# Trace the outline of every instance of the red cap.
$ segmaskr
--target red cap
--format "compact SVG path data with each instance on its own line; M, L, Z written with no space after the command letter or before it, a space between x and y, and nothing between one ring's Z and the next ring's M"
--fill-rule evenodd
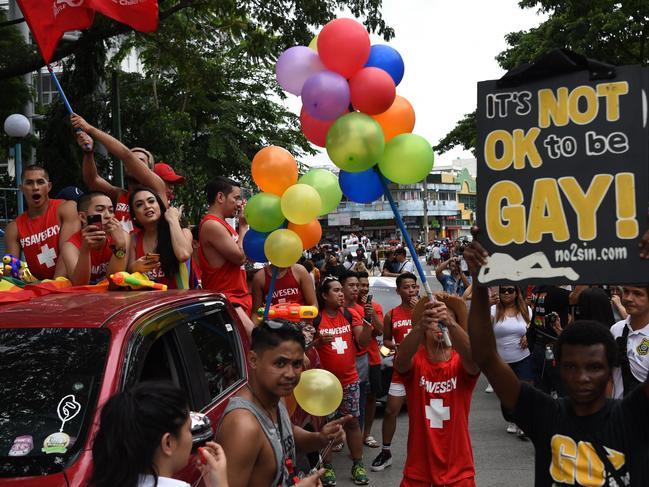
M181 183L185 181L184 177L175 173L175 172L171 166L165 163L159 162L154 165L154 172L162 179L167 182L176 184Z

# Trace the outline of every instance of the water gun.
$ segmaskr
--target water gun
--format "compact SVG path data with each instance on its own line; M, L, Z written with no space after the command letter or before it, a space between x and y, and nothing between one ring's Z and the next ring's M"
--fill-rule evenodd
M166 291L167 289L167 285L162 284L151 281L148 277L143 274L138 272L132 273L122 271L111 275L110 278L113 283L121 287L129 287L132 289L137 289L148 288Z
M19 279L20 279L24 282L28 283L32 283L37 281L37 279L30 271L28 267L26 262L22 261L20 262Z
M304 306L297 304L280 304L276 305L271 305L268 317L271 318L279 318L291 321L299 321L308 319L312 319L318 316L318 309L314 306ZM258 315L263 318L265 308L262 307L258 309Z
M2 274L5 276L10 276L14 278L19 278L19 275L21 267L21 261L16 257L10 254L5 254L2 259L3 266L2 267Z

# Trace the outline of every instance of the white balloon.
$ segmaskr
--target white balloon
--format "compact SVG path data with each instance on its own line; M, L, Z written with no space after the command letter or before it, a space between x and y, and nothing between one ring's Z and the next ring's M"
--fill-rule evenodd
M29 134L30 130L30 123L28 119L24 115L20 114L12 114L5 119L4 126L5 133L11 137L16 137L20 138L24 137Z

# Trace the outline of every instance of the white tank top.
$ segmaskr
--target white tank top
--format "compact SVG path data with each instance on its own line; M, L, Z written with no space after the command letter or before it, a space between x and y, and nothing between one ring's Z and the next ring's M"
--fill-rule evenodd
M497 351L504 361L508 363L519 362L531 354L527 347L521 348L520 343L521 337L526 334L527 328L527 321L519 314L515 317L504 316L502 320L494 323L494 334L496 339ZM491 313L492 323L495 318L496 310L496 305L491 305ZM529 317L532 310L528 308Z

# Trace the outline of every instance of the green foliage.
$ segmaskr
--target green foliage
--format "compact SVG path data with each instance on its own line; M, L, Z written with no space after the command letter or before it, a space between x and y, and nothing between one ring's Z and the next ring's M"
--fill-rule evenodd
M476 137L476 112L471 112L473 113L466 114L463 119L459 121L454 129L450 132L433 147L434 151L438 153L443 153L448 151L457 146L461 146L466 150L471 150L475 157Z

